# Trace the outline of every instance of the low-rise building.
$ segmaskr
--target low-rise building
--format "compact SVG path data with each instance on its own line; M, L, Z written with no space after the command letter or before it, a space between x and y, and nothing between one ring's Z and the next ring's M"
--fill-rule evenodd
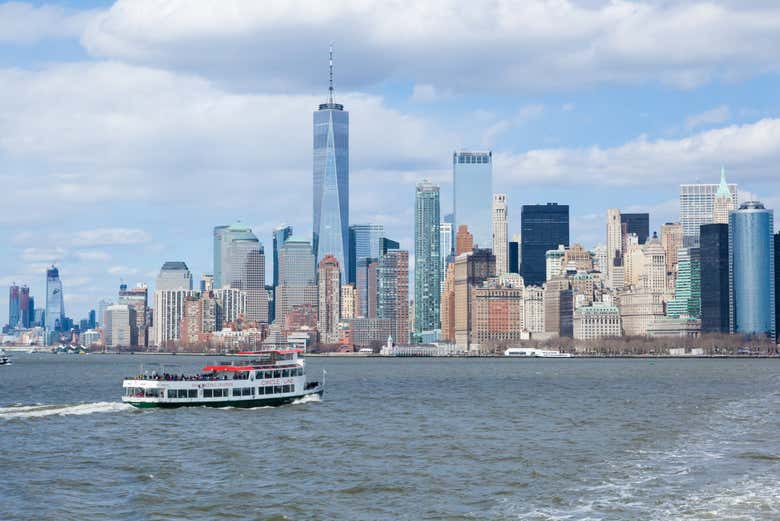
M590 340L609 337L618 337L622 335L620 312L617 307L600 303L594 303L593 305L580 307L574 311L573 325L574 331L574 338L578 340Z

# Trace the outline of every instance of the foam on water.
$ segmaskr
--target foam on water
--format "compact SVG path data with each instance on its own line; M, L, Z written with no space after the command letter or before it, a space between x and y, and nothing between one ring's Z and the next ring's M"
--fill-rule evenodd
M292 402L293 405L303 404L315 402L321 402L322 400L320 394L310 394L298 399L297 399Z
M96 402L92 403L72 404L47 404L25 405L16 405L0 408L0 419L8 420L10 419L35 418L53 416L80 415L86 415L96 413L118 412L131 410L133 406L120 402Z

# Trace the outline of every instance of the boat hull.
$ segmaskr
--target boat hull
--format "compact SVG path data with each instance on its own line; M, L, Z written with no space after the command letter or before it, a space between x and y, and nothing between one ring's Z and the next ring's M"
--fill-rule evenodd
M279 397L261 398L246 400L227 400L215 401L197 400L177 402L129 401L123 402L142 409L153 408L205 407L222 408L226 407L243 408L247 408L269 406L279 406L289 404L297 400L310 395L315 395L322 396L324 389L320 387L321 388L295 395Z

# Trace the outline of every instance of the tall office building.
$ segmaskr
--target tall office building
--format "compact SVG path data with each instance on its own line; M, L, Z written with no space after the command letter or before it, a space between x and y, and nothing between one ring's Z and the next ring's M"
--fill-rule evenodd
M181 337L181 324L184 313L185 300L195 294L191 289L178 288L176 289L164 289L155 291L155 304L153 310L153 318L154 344L160 348L167 348L174 347L179 341ZM107 306L104 316L108 316L108 309L112 306Z
M221 288L212 291L214 298L217 302L217 316L215 322L215 330L218 331L222 329L229 323L236 323L240 318L242 321L246 314L247 299L245 291L233 288Z
M509 241L508 232L508 212L506 198L506 194L494 194L493 198L492 215L492 249L496 259L496 271L497 275L502 275L509 272L508 245Z
M729 265L730 287L730 329L732 333L766 335L773 339L776 333L775 314L775 293L773 227L773 211L767 209L760 202L752 201L742 204L738 210L730 213L729 220Z
M649 236L649 213L621 213L620 216L621 226L623 230L624 234L635 234L638 238L638 244L645 244Z
M356 283L357 277L357 265L362 259L373 258L378 258L380 255L380 243L381 239L384 235L384 227L380 224L354 224L349 227L349 247L350 269L348 283Z
M521 273L527 285L541 285L546 279L546 251L557 249L559 245L569 246L569 206L555 203L548 203L544 205L523 205L521 212L521 232L522 236L521 249Z
M318 265L318 328L322 342L328 344L337 343L339 335L338 326L341 319L341 271L337 259L331 255L326 255Z
M292 236L293 230L291 226L287 225L281 225L273 229L273 285L274 289L278 285L279 277L279 250L287 239Z
M9 289L9 316L8 325L10 328L14 328L20 325L21 318L20 299L21 290L19 286L15 284L12 284Z
M376 272L377 318L390 320L393 339L397 345L404 345L409 343L409 265L408 252L404 250L391 250L383 254L379 261Z
M431 331L439 328L440 316L441 275L440 228L440 194L438 186L425 180L417 184L416 190L415 219L415 231L414 316L416 332Z
M205 292L214 290L214 279L213 274L202 273L199 286L200 292Z
M509 242L508 249L508 272L511 273L519 274L520 266L520 240L516 236Z
M45 329L48 331L58 331L62 330L65 319L63 292L62 282L59 276L59 269L52 265L47 271L46 276L46 290L45 317Z
M776 342L780 341L780 231L774 237L774 258L775 262L774 271L775 297L775 338Z
M341 104L333 103L333 52L331 46L329 70L330 74L328 103L320 104L317 111L313 112L313 234L312 249L317 263L327 254L333 254L339 262L344 281L350 272L348 253L349 195L349 114Z
M358 317L365 317L376 318L375 314L376 296L376 269L378 262L378 258L370 258L366 257L359 260L356 267L356 285ZM374 311L373 315L370 310Z
M683 231L683 248L699 247L699 234L701 225L713 223L716 196L720 188L720 184L681 184L680 189L680 221ZM726 184L723 177L722 182L731 194L732 200L732 209L737 209L738 193L737 184Z
M123 345L148 347L147 319L148 303L148 287L144 284L139 284L134 288L130 288L125 284L121 284L118 295L118 304L128 306L133 310L132 316L133 320L130 324L131 329L129 339L130 343Z
M244 290L247 295L247 301L246 320L251 322L268 323L268 297L265 287L265 264L264 247L249 227L237 223L227 227L221 226L215 228L215 237L219 236L219 248L214 250L214 258L215 270L214 276L215 284L219 282L218 288L229 287Z
M115 304L107 307L106 312L105 324L103 329L104 335L105 346L109 348L113 348L137 346L138 342L134 335L134 328L133 326L137 319L135 309L127 304Z
M700 234L701 270L701 316L703 333L729 333L729 285L728 224L715 223L701 226Z
M574 309L573 302L573 293L569 279L559 277L549 281L545 285L544 289L545 331L550 334L562 337L573 337L573 313Z
M678 260L677 253L683 246L683 231L681 223L666 223L661 226L661 243L666 253L667 271L668 275L673 276L675 272Z
M448 264L451 262L453 253L453 236L452 223L442 221L439 226L440 234L440 244L439 248L440 254L440 276L441 280L440 287L440 293L444 288L444 282Z
M456 257L464 253L471 252L474 248L474 244L473 235L469 231L467 225L460 225L456 234L455 253Z
M316 310L318 297L317 290L314 257L311 248L311 244L303 237L291 236L280 249L279 256L279 284L277 288L276 309L276 320L283 322L287 314L294 306L309 305Z
M467 251L457 256L454 265L454 292L453 305L455 342L459 351L476 351L479 347L475 345L473 337L474 329L474 317L473 309L475 289L489 278L495 276L495 258L490 249L475 248L471 251Z
M156 280L155 291L175 290L179 289L192 290L193 284L192 275L185 262L179 261L165 261Z
M678 271L675 286L674 298L667 303L667 317L678 318L684 315L693 318L699 318L701 311L701 261L700 248L684 248L678 251Z
M725 168L722 167L720 183L717 190L713 204L713 215L712 222L718 224L728 224L729 220L729 213L737 209L735 205L734 199L725 178Z
M607 211L607 274L611 272L612 267L622 263L622 224L620 210L616 208L612 208Z
M453 199L454 221L455 228L459 229L461 225L466 225L473 235L475 244L483 248L491 247L491 211L493 194L492 185L492 152L453 152Z

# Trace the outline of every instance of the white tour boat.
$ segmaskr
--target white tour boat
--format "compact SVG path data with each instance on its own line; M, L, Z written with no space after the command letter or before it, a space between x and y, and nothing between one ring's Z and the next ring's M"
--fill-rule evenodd
M189 376L155 372L124 379L122 401L139 408L195 406L231 407L250 407L285 404L309 395L323 395L324 382L306 381L305 364L301 349L263 351L237 354L253 356L249 360L239 357L204 367L201 374Z
M572 358L572 353L565 353L558 351L532 348L510 347L504 351L504 356L511 357L528 357L551 358Z
M11 365L11 360L4 350L0 349L0 366L7 365Z

